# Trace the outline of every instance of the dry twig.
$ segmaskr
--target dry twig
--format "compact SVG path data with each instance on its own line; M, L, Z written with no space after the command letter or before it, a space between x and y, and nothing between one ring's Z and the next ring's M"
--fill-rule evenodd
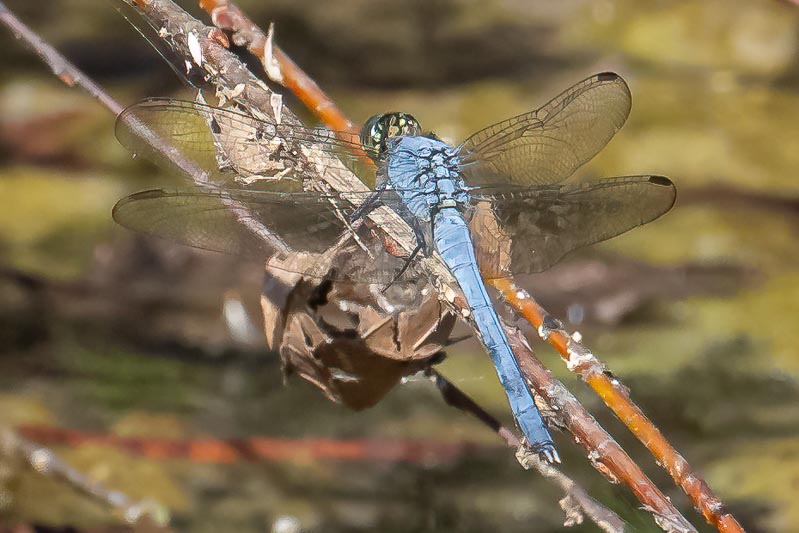
M168 532L170 530L165 527L169 520L169 513L162 505L152 500L135 501L122 492L107 488L101 483L92 480L83 473L66 463L51 450L26 439L10 429L0 427L0 456L24 460L27 465L39 474L59 480L107 507L129 524L150 524L158 531Z
M4 4L0 1L0 20L14 35L18 39L22 41L41 58L58 78L70 87L78 86L96 99L115 114L119 114L124 108L111 98L104 90L67 60L57 51L11 13Z

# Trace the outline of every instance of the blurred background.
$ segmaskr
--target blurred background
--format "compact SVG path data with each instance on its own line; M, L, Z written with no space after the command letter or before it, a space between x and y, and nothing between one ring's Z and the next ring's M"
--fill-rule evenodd
M580 172L592 176L650 173L669 176L678 185L677 207L660 220L578 254L529 281L530 290L549 310L566 321L632 390L632 395L751 532L799 531L799 242L799 6L775 0L632 1L412 0L385 2L342 0L335 2L239 0L237 4L263 27L275 21L277 41L356 121L385 110L405 110L446 140L458 141L489 123L538 107L575 82L599 71L618 71L630 84L634 106L627 124L606 149ZM565 529L557 500L563 495L517 464L493 433L447 406L424 380L402 384L375 408L356 413L331 403L317 389L295 378L282 383L278 356L263 349L259 303L260 265L142 237L114 225L109 212L117 199L136 190L178 182L133 159L114 140L112 115L82 92L64 87L35 56L2 30L0 76L0 426L59 428L86 435L176 439L268 437L314 443L320 439L421 443L420 460L385 461L365 455L344 461L301 452L270 460L220 462L209 456L157 458L143 450L93 442L50 445L69 463L135 498L152 498L169 508L176 531L549 531ZM9 8L127 105L147 96L190 96L166 64L115 10L113 0L5 1ZM0 529L30 523L48 531L121 530L123 521L92 501L0 454ZM646 451L544 343L535 342L537 352L701 530L710 531ZM491 363L475 340L450 347L439 370L508 423L512 423ZM555 436L567 472L638 531L659 531L626 488L609 485L565 435ZM223 317L247 310L252 327L230 332ZM181 4L207 22L192 1ZM296 102L294 112L314 121ZM569 531L596 531L589 523Z

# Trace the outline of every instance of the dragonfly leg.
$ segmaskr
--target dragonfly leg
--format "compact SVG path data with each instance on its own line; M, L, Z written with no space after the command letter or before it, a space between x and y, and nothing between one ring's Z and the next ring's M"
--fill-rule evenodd
M365 216L373 210L382 205L380 198L380 193L383 191L377 190L367 197L367 199L356 209L352 213L349 218L350 225L354 223Z
M405 273L420 251L425 255L427 255L429 251L428 249L427 240L421 227L415 219L411 225L417 242L416 246L401 268L388 285L381 290L381 293L385 293L392 285L398 281L401 276Z
M414 252L414 254L421 250L424 255L428 255L430 250L429 250L426 237L422 228L415 220L412 226L417 243L417 251Z
M388 285L381 290L381 293L385 293L406 271L419 252L423 247L420 240L420 242L415 248L411 254L405 262L399 271Z
M434 208L431 212L430 221L431 219L430 226L430 240L431 242L435 242L435 216L437 211L438 210ZM419 238L418 234L417 236L417 240Z

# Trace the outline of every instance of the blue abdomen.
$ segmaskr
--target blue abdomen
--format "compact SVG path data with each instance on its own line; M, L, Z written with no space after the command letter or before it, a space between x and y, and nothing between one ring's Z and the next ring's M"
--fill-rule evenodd
M512 351L500 320L494 308L479 272L470 233L466 222L455 208L446 208L437 212L433 222L435 231L434 236L436 249L456 279L469 305L472 315L472 319L491 358L507 396L515 418L530 443L537 448L551 443L551 438L543 422Z

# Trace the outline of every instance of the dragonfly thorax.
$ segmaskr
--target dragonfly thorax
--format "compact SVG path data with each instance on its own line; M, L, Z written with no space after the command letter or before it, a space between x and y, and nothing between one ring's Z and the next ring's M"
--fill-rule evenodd
M423 220L429 220L435 211L445 208L455 208L462 209L468 202L468 189L459 171L459 157L455 148L436 138L421 136L397 136L389 139L383 158L387 181L386 186L398 191L405 204L414 216Z

